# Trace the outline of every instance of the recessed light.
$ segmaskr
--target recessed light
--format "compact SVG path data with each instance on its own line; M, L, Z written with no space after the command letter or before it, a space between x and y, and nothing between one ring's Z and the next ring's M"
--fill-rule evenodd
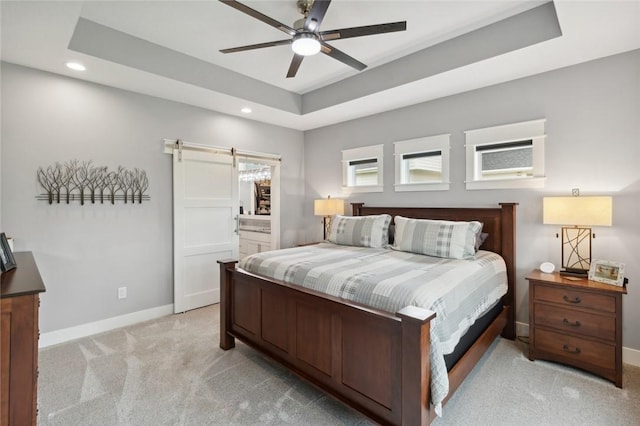
M66 65L69 68L76 71L85 71L86 69L87 68L83 65L79 63L75 62L67 62Z
M252 109L248 107L243 107L241 110L242 113L248 114L252 112Z

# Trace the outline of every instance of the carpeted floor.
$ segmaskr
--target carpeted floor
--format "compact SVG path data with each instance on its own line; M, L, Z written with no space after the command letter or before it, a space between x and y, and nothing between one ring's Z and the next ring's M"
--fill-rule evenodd
M349 425L372 424L365 417L325 395L267 359L240 343L231 352L218 349L218 306L213 306L128 327L41 350L39 361L39 425L255 425L260 424ZM541 361L531 362L526 358L526 344L498 339L445 407L444 417L435 421L433 425L640 425L640 368L625 366L623 390L606 381L580 371Z

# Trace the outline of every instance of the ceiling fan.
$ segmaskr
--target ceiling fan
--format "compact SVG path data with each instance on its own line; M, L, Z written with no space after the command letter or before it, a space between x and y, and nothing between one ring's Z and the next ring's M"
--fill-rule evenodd
M327 41L401 31L406 30L406 21L322 31L320 31L320 26L332 0L297 0L297 5L300 12L305 17L298 20L293 24L293 28L259 12L235 0L219 0L222 2L291 36L289 39L249 45L219 50L223 53L231 53L269 47L291 44L294 54L286 77L290 78L295 76L304 57L321 52L360 71L368 66L328 44Z

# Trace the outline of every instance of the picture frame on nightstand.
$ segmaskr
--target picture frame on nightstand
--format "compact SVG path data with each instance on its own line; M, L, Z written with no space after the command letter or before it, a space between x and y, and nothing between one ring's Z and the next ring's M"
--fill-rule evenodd
M0 271L6 272L17 267L16 262L9 244L6 236L3 231L0 235Z
M625 264L618 262L606 260L592 260L590 267L588 276L589 280L615 285L621 287L624 285L624 274Z

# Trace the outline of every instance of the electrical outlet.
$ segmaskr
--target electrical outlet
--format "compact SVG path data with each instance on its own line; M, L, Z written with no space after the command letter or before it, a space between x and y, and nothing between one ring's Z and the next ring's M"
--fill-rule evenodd
M125 299L127 296L127 287L122 287L118 288L118 299Z

